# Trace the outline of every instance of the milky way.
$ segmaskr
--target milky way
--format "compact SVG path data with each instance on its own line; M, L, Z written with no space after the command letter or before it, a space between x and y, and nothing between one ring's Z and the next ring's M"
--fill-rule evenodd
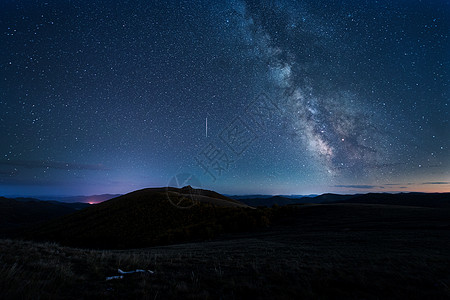
M277 105L283 109L282 119L288 124L285 129L287 134L298 139L300 143L298 147L300 155L308 150L319 163L318 167L332 176L355 179L360 176L377 180L386 177L386 173L372 172L373 168L391 168L397 164L390 151L395 150L401 152L401 148L393 149L391 139L380 119L374 116L373 108L360 94L352 89L335 86L320 79L320 84L312 84L316 79L309 75L317 67L324 69L315 53L319 51L333 59L333 52L347 52L352 55L352 50L344 41L334 40L338 34L328 23L323 24L319 21L305 22L315 16L309 15L305 9L275 2L257 7L254 14L243 2L235 2L233 7L240 20L237 22L243 43L249 46L251 54L255 60L266 64L267 85L262 88L266 93L271 93ZM292 38L296 42L290 43L279 42L279 35L287 40ZM331 86L330 90L325 93L320 92ZM348 18L352 17L353 22L353 14L347 14ZM330 75L329 81L336 80ZM319 59L328 60L320 55ZM350 58L344 56L344 62ZM277 24L276 29L273 29L273 24ZM335 56L340 64L339 56ZM382 19L389 16L381 15ZM333 68L332 61L329 68ZM264 29L266 24L269 30ZM337 76L346 76L344 73ZM273 33L269 33L270 28Z
M450 49L449 45L450 5L444 1L366 1L172 1L155 3L111 1L86 1L17 3L5 0L0 6L0 90L0 195L123 193L143 187L167 185L176 174L193 174L205 187L225 193L301 194L331 192L394 191L448 191L450 187L449 84ZM205 137L205 118L208 122L208 133Z

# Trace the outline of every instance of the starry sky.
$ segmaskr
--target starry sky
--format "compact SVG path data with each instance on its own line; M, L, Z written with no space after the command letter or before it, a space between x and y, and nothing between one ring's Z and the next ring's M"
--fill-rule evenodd
M450 2L442 0L336 1L309 0L301 1L76 1L21 1L1 0L0 5L0 195L82 195L129 192L140 188L190 184L228 194L301 194L417 191L428 192L450 192L450 130L449 117L450 89Z

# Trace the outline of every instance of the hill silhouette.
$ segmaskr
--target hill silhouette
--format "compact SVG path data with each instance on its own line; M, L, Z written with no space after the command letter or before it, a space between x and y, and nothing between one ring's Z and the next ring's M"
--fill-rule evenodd
M24 230L21 236L28 239L59 242L63 245L94 248L114 248L118 249L143 247L181 242L196 241L212 238L224 233L242 232L264 227L275 222L284 222L292 217L290 207L300 204L328 204L326 203L373 205L379 206L383 211L388 212L386 206L411 206L427 208L450 208L449 193L437 194L412 193L396 194L376 194L354 195L325 194L315 197L306 197L298 199L291 199L278 196L260 199L241 199L249 204L272 203L287 207L284 209L259 207L258 209L210 190L197 189L187 186L182 188L152 188L140 190L126 194L76 212L72 209L51 203L44 203L52 209L45 210L41 217L35 220L27 216L26 212L36 210L34 202L21 201L19 204L31 206L23 210L16 205L17 215L13 209L2 211L5 216L14 217L17 224L22 220L32 223L22 224L19 228L32 224L34 228ZM332 210L332 206L325 206L317 210L314 218L323 222ZM351 208L347 207L341 212L332 212L332 218L341 218ZM37 222L49 221L39 226L35 226ZM309 226L302 223L302 227Z
M194 189L190 187L185 187L181 189L169 187L170 188L152 188L135 191L87 208L77 212L49 222L35 229L25 232L24 237L38 240L57 241L65 245L96 248L129 248L140 247L199 239L211 238L220 233L254 229L268 224L267 210L257 210L253 208L212 191ZM183 209L186 205L190 209Z
M0 197L0 234L9 233L14 230L33 225L69 214L86 207L90 204L76 203L62 203L54 201L42 201L31 198L23 198L13 199Z

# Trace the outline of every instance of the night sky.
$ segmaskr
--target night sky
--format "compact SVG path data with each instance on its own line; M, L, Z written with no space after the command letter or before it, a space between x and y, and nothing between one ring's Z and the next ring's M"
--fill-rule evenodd
M226 194L304 194L332 192L345 193L396 191L450 191L450 89L450 1L381 1L103 1L2 1L0 5L0 195L81 195L129 192L140 188L173 185L173 176L179 179L192 175L192 179L178 184L191 183Z

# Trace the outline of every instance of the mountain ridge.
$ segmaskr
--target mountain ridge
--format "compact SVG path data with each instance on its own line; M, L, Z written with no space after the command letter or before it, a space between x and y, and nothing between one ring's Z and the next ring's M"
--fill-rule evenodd
M346 194L324 193L324 194L312 197L307 196L299 198L290 198L283 196L276 196L256 198L243 198L239 200L251 206L263 206L270 207L274 205L280 205L313 204L336 203L355 203L378 204L415 206L431 207L435 206L450 207L450 193L422 193L410 192L408 193L377 193L355 194Z
M203 239L215 236L223 232L230 232L255 228L267 225L267 218L262 210L258 210L215 192L207 190L198 190L187 187L180 189L172 187L165 188L151 188L138 190L89 207L85 209L43 224L24 233L24 238L51 241L57 241L65 245L81 247L108 248L124 248L141 247L197 239Z

